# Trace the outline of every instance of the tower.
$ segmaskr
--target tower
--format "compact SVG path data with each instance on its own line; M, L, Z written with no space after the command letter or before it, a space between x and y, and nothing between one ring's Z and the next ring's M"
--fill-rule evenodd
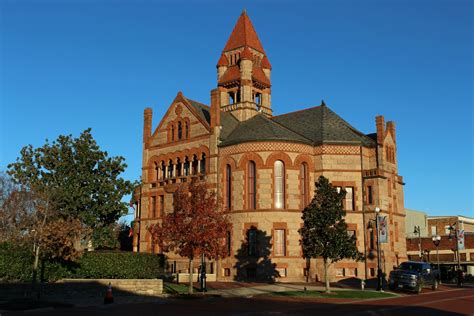
M238 20L223 50L217 65L219 100L219 107L221 111L227 112L231 111L238 120L243 121L248 119L259 113L269 116L272 116L271 101L271 65L268 59L255 30L247 14L244 10Z

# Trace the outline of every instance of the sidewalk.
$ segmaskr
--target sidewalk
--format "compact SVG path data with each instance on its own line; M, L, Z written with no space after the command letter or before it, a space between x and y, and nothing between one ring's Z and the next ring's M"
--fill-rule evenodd
M296 284L290 283L279 283L275 284L268 284L256 285L247 287L243 287L223 289L215 289L208 291L208 294L219 295L226 297L250 297L256 295L268 293L290 291L303 291L306 286L306 290L319 291L324 291L326 287L315 285ZM332 287L333 290L337 289L338 291L351 290L355 290L348 288L336 288ZM366 289L369 291L371 289Z

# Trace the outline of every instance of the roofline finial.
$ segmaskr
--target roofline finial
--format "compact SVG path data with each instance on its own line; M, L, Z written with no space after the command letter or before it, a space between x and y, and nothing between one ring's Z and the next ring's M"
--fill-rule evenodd
M241 14L244 15L248 14L247 13L246 9L244 7Z
M321 100L321 106L326 106L325 102L323 101L325 100Z

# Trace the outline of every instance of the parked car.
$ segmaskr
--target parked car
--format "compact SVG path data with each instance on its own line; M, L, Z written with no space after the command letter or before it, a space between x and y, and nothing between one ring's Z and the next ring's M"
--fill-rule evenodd
M400 264L399 267L392 271L389 276L389 289L394 290L400 288L412 290L419 294L424 286L431 286L432 290L436 290L438 287L439 281L439 271L431 267L429 263L424 262L408 261Z

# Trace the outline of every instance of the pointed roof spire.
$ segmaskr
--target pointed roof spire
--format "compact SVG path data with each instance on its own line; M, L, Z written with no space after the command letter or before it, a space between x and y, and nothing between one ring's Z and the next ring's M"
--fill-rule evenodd
M240 57L241 59L245 59L252 60L253 59L253 55L248 47L246 46L242 52Z
M245 9L244 9L237 22L223 50L224 51L229 51L244 46L248 46L264 54L265 52L256 32L254 28L250 19L246 13Z
M265 55L262 60L262 64L261 62L262 68L268 69L272 69L272 67L267 57L265 56L267 55Z
M217 64L217 66L228 66L229 63L227 57L226 58L225 54L221 54L221 56Z
M325 100L321 100L321 106L326 106L325 102L323 101Z

